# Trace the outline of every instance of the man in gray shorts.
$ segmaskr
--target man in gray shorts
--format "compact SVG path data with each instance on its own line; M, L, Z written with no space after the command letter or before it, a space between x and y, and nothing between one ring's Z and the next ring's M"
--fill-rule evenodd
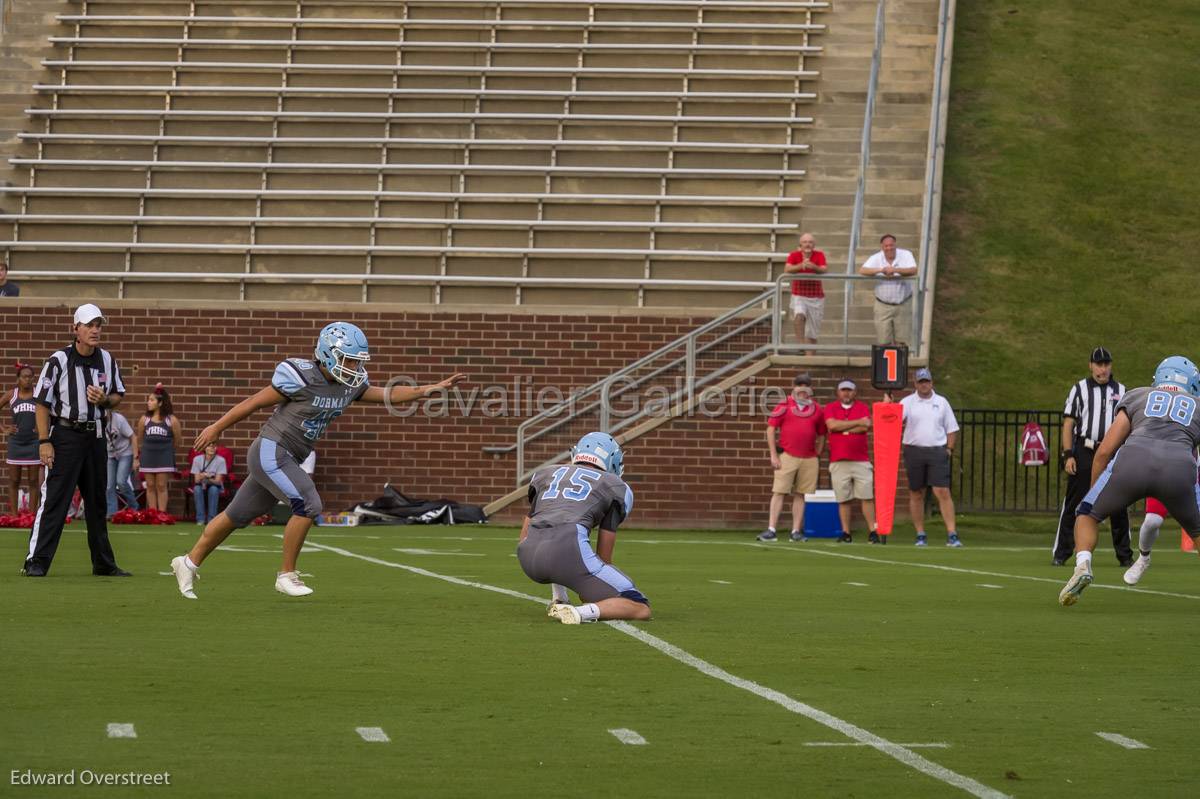
M546 612L566 624L577 624L605 619L650 619L649 602L628 577L611 563L617 529L633 508L633 492L621 478L623 456L617 441L605 433L595 432L584 436L573 449L571 465L549 466L535 472L529 487L530 511L523 524L517 552L522 570L535 582L552 585L552 600ZM585 604L572 607L564 587L574 590ZM600 527L595 552L589 544L590 529Z
M1060 605L1074 605L1085 588L1094 580L1091 569L1092 554L1097 542L1099 522L1133 502L1148 496L1157 497L1186 531L1200 531L1200 492L1197 488L1195 450L1200 441L1200 372L1190 360L1179 355L1165 359L1155 372L1153 385L1128 391L1117 406L1115 418L1094 456L1091 489L1078 507L1075 525L1076 567L1071 578L1059 594Z

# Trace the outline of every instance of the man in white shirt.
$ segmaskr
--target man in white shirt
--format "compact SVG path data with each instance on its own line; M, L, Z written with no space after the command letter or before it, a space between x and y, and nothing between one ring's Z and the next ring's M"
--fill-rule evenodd
M876 342L880 344L904 344L911 327L911 300L913 291L911 285L905 278L917 275L917 265L911 251L898 248L895 235L887 234L880 239L881 250L870 257L858 270L860 275L876 276L881 281L875 290L874 319L876 330Z
M963 546L956 532L955 510L950 491L950 461L959 428L949 401L934 392L931 373L928 368L921 368L915 373L916 392L901 399L904 429L902 439L904 464L908 476L910 513L917 533L916 546L927 546L927 538L924 526L924 506L927 487L931 486L947 528L947 546L956 547Z

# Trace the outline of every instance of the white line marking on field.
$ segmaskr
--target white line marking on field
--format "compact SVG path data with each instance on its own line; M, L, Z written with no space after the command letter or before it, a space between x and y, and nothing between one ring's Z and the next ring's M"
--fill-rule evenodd
M714 579L709 582L713 583L725 585L733 585L730 581Z
M280 551L276 548L271 548L222 544L218 546L219 550L227 552L266 554L278 555ZM320 551L304 545L301 550L301 554L312 554Z
M434 550L415 548L393 548L395 551L412 555L438 555L459 556L482 557L486 555L483 553L476 553L464 552L460 550Z
M746 543L742 546L764 549L779 549L785 552L843 558L866 562L938 570L965 574L1048 583L1061 586L1066 581L1059 579L1011 574L919 562L901 561L867 557L838 551L827 551L811 548L778 548L756 543ZM1196 595L1136 588L1123 585L1110 585L1093 582L1091 588L1116 590L1136 593L1194 600L1200 600L1200 595Z
M617 738L622 744L642 746L648 743L640 734L630 729L620 728L618 729L611 729L607 731Z
M639 628L622 621L610 621L605 624L645 643L661 653L706 675L734 687L739 688L873 748L918 771L982 799L1008 799L1007 795L931 761L904 746L889 741L863 728L752 681L738 677ZM543 598L504 588L437 573L421 568L355 553L345 549L313 543L317 546L340 555L448 582L543 604Z
M859 587L869 587L869 584L858 582L847 581L842 584L844 584Z
M381 727L357 727L356 732L365 742L390 742L390 739Z
M1096 732L1096 736L1129 750L1146 749L1152 749L1146 744L1141 742L1116 733Z
M161 571L157 573L161 576L173 576L173 572L171 571Z
M856 747L867 746L868 744L860 742L840 742L813 741L803 743L804 746L811 747ZM934 748L945 749L950 747L950 743L940 742L935 742L921 743L905 743L896 745L908 748Z
M107 726L107 737L112 738L137 738L134 724L130 723L109 723Z
M977 587L988 589L1002 589L1004 586L994 584L982 583L977 585Z

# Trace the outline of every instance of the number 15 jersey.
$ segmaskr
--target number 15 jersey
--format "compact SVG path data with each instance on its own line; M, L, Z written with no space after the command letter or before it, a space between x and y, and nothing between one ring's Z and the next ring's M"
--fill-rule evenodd
M615 532L633 508L633 492L619 476L583 464L544 467L537 471L530 482L529 492L531 528L538 529L569 526L581 526L589 530L595 527Z
M1139 439L1141 443L1160 442L1176 443L1193 450L1200 442L1200 415L1197 411L1200 404L1195 397L1180 391L1169 391L1152 387L1141 387L1127 392L1118 405L1117 411L1124 410L1130 418L1131 426L1130 440Z

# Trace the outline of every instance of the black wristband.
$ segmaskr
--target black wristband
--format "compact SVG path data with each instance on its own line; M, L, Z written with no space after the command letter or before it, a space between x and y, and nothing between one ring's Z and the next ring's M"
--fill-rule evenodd
M40 438L38 442L40 444L39 445L51 443L51 438Z
M1065 461L1065 459L1074 458L1073 450L1062 450L1062 457Z

